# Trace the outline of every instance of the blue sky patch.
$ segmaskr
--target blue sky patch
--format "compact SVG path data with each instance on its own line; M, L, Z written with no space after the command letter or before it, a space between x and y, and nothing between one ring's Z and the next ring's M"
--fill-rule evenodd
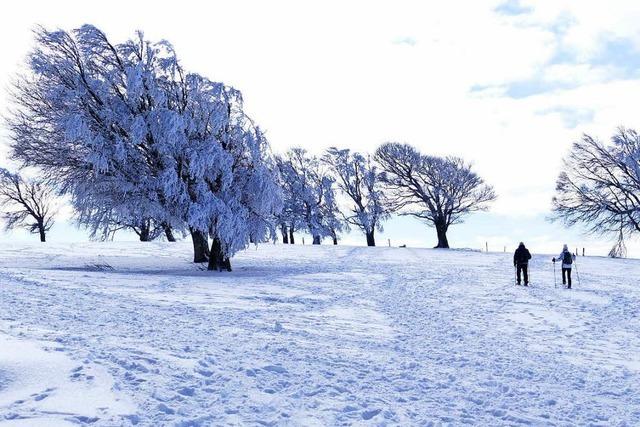
M590 109L563 106L559 106L540 111L536 114L542 115L555 114L559 115L565 127L570 129L574 129L583 124L591 123L594 118L595 112Z
M532 9L529 7L522 5L519 0L509 0L504 2L497 6L494 10L498 13L504 15L514 16L529 13Z

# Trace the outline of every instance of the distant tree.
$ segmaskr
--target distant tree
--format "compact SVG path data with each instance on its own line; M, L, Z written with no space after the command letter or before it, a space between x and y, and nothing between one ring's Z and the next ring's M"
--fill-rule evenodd
M382 222L390 217L389 207L385 202L379 169L372 162L370 157L356 152L352 152L348 149L338 149L334 147L328 149L323 161L329 165L336 179L336 183L341 192L349 198L352 203L349 213L344 215L346 222L361 229L365 235L368 246L375 246L375 231L382 231Z
M390 191L389 202L392 209L398 211L402 215L410 215L420 219L436 228L438 242L435 248L450 248L446 233L451 225L461 223L464 216L472 212L487 210L489 203L496 198L493 188L485 183L477 174L471 171L471 167L458 157L440 157L423 155L410 145L397 143L385 143L375 152L375 158L384 170L382 180Z
M564 167L557 180L556 193L552 200L554 219L559 219L569 226L580 224L587 226L590 232L603 235L632 234L640 231L640 136L635 130L619 128L612 138L612 144L606 145L588 135L583 135L582 139L574 143L570 152L564 161Z
M292 230L305 231L312 235L313 244L320 244L323 237L332 237L337 243L337 235L345 229L345 224L340 218L335 196L335 182L316 157L310 155L303 148L292 148L283 156L277 159L278 166L283 184L284 202L281 224L286 224L290 232L290 243L293 243Z
M7 209L2 215L5 222L5 228L8 230L19 227L28 229L32 233L38 233L41 242L46 242L46 234L54 224L53 200L53 190L41 179L26 179L15 173L10 173L7 169L0 168L0 202Z
M284 244L295 244L295 237L294 233L300 228L304 228L302 216L302 212L303 208L299 190L303 188L298 170L294 168L291 161L292 153L289 153L283 156L276 156L276 162L278 173L278 183L282 191L283 203L282 209L276 220L282 236L282 240Z
M338 245L339 235L350 230L347 222L342 219L342 215L337 204L333 178L330 178L330 185L329 190L325 190L325 199L320 208L322 220L328 230L328 235L332 240L333 245ZM314 244L320 244L319 240L314 239Z

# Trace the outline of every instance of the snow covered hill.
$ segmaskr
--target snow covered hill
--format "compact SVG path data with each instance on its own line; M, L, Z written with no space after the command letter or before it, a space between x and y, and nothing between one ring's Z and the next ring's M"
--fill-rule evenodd
M234 260L234 273L209 273L190 263L190 243L8 244L0 246L0 426L142 425L146 426L267 425L548 425L638 425L640 421L640 261L579 257L574 290L554 288L552 256L534 256L531 267L533 288L514 287L510 254L391 248L262 245L240 253Z

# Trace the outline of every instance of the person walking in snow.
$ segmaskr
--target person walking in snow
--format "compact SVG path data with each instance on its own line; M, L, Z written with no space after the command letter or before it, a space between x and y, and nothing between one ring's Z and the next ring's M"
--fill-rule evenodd
M528 277L528 262L531 258L531 255L529 251L525 246L523 242L520 242L519 245L514 254L513 261L514 267L516 268L517 280L517 284L520 285L521 283L521 273L524 277L524 285L527 286L529 282Z
M567 285L567 289L571 289L572 283L571 276L572 264L575 259L575 255L570 252L566 243L565 245L564 243L562 251L558 257L551 259L554 263L557 261L562 263L562 281L563 285Z

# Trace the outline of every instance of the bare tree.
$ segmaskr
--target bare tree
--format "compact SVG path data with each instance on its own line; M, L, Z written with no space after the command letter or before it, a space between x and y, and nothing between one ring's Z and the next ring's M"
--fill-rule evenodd
M7 230L19 227L26 228L32 233L39 233L41 243L46 241L46 232L50 230L54 222L52 208L53 190L41 179L26 179L5 169L0 168L0 202L9 209L2 214Z
M390 191L389 202L392 209L398 211L400 215L410 215L420 219L436 228L438 242L435 248L450 248L446 233L451 225L461 223L463 216L472 212L486 210L490 202L496 199L493 188L485 183L477 174L471 171L471 166L458 157L448 157L444 158L422 154L410 145L397 143L384 143L376 152L375 157L385 172L381 178Z
M613 137L611 145L605 145L589 135L583 135L582 139L573 144L572 150L564 161L564 170L558 177L553 203L554 219L559 219L569 226L579 224L586 225L591 233L614 235L621 232L630 234L640 231L640 135L632 129L619 128Z

